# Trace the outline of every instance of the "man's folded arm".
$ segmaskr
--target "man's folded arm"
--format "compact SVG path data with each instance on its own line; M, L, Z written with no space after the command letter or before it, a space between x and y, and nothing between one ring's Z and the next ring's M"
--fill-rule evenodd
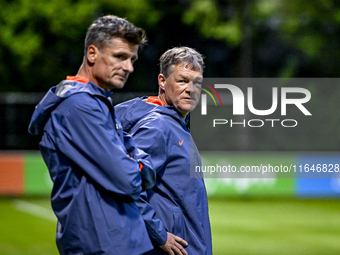
M57 140L58 146L62 152L66 155L99 185L106 190L114 193L120 196L136 200L139 198L142 183L140 166L137 160L129 157L123 143L120 139L113 125L108 124L107 115L103 113L101 108L88 104L84 101L73 105L64 116L58 128L58 135Z

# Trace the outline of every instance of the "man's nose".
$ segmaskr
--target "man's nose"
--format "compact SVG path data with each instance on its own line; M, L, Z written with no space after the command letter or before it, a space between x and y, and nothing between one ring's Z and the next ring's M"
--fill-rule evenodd
M123 66L123 70L129 73L132 73L134 70L133 64L131 60L129 59L128 59L124 61Z
M187 88L188 89L190 93L195 93L196 92L196 88L192 80L191 82L190 80L189 85Z

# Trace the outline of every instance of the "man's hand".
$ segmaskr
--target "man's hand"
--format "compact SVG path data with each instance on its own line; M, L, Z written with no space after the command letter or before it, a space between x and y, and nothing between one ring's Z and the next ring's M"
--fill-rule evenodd
M179 237L168 232L167 233L167 240L165 244L161 246L160 247L170 255L188 255L188 254L183 247L184 246L185 248L188 244L186 241Z

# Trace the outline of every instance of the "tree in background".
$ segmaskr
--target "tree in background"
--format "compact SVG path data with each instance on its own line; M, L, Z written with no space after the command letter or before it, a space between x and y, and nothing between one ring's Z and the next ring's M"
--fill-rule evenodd
M241 0L237 1L207 0L193 0L189 9L183 16L183 22L194 25L204 36L216 38L223 41L231 47L240 47L240 77L246 77L293 77L338 77L340 73L338 68L340 52L340 3L335 0L318 0L314 1L302 0ZM269 73L279 65L273 75Z
M145 29L150 40L136 68L139 79L132 78L131 84L138 82L144 90L151 90L147 84L154 81L152 77L158 73L157 64L159 55L168 48L182 44L197 48L208 57L206 74L210 76L257 77L335 77L339 75L338 64L340 53L339 41L340 31L340 3L334 0L318 0L314 1L300 0L239 0L235 1L215 0L179 0L175 1L163 0L127 0L123 1L113 0L41 0L37 1L23 0L0 0L0 76L1 82L0 91L44 91L66 75L76 73L83 54L83 43L86 30L91 21L100 15L113 14L127 18L132 22ZM150 72L145 73L145 66Z
M84 49L83 42L89 24L100 15L112 13L122 17L128 17L129 21L147 28L157 23L159 18L157 12L149 6L149 1L144 0L138 1L129 0L121 1L110 1L104 0L92 1L82 0L78 1L66 0L40 0L36 1L26 0L16 0L12 1L0 0L0 76L1 81L0 91L43 91L55 84L57 80L63 79L68 74L75 74L82 59Z

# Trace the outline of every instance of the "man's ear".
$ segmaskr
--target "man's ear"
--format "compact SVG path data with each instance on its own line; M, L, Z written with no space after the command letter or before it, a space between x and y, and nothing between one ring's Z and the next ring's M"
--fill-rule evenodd
M163 74L159 74L158 77L158 83L160 88L164 91L165 89L166 78L165 77Z
M87 59L90 63L94 64L96 60L98 52L99 51L97 47L93 45L90 45L87 50Z

